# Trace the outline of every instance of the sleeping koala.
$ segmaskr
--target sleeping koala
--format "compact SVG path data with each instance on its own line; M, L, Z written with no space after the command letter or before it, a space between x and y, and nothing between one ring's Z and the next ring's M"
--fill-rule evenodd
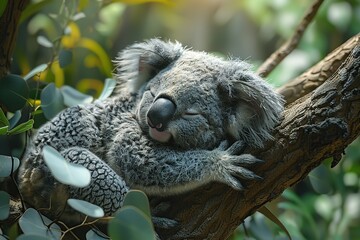
M111 215L122 206L124 196L130 188L140 189L151 195L162 194L174 194L190 190L212 181L222 182L238 190L242 189L241 179L254 179L259 177L245 168L260 160L249 154L241 154L244 144L262 147L264 141L271 139L271 131L278 122L283 108L283 100L266 82L249 70L249 66L243 62L235 60L223 60L203 52L198 52L183 48L179 43L164 42L158 39L154 39L130 46L121 53L116 61L118 86L109 99L66 109L41 128L33 140L19 171L19 186L24 199L30 204L38 208L49 207L51 202L51 212L54 216L63 209L68 198L75 198L85 200L102 207L107 215ZM90 171L92 179L90 185L84 188L77 188L61 184L54 179L42 158L42 148L46 145L50 145L59 151L68 161L85 166ZM68 209L69 215L74 213Z

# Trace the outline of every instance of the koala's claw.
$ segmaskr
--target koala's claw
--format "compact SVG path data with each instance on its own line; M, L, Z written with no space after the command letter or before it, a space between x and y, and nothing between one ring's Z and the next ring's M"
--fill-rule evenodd
M264 162L250 154L246 154L236 155L243 151L244 145L243 141L237 141L225 150L223 150L223 154L222 160L218 162L222 165L219 168L221 180L223 181L232 187L237 190L243 190L244 186L240 183L239 179L252 180L258 180L263 179L251 171L244 167L257 163ZM223 149L228 143L222 142L218 150Z
M244 151L245 147L246 146L244 141L240 140L239 140L235 142L227 149L228 154L233 155L242 153Z
M223 140L225 141L222 141L217 149L221 151L225 151L229 153L228 154L232 155L236 154L240 154L244 150L245 146L246 146L244 141L240 140L239 140L235 142L230 146L230 142L227 140Z
M175 220L162 217L157 217L153 216L152 219L153 223L155 228L166 229L170 229L175 227L179 225L178 221Z

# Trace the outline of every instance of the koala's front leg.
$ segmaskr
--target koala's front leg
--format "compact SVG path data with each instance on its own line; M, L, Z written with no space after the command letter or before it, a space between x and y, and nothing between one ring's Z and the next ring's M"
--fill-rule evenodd
M70 187L70 197L77 198L87 201L102 207L106 215L111 215L122 206L125 195L129 190L129 189L124 180L118 175L103 161L94 154L88 150L83 148L73 147L62 151L61 153L65 158L71 162L82 166L88 169L91 175L91 181L88 187L80 188Z
M247 154L237 155L242 148L242 144L238 141L227 149L222 143L219 148L212 150L182 150L159 144L150 139L144 135L135 121L128 121L119 128L120 131L114 140L112 147L109 152L108 157L110 166L117 172L133 187L141 189L150 194L172 194L186 191L212 181L216 181L223 182L238 190L242 189L242 185L238 178L247 179L254 179L259 177L244 167L260 161L252 155Z
M51 207L48 217L57 217L58 214L62 213L60 218L72 223L79 223L83 220L83 216L79 214L69 207L65 208L67 199L72 198L84 200L102 207L106 215L111 215L122 206L125 194L128 192L128 188L124 180L119 176L103 161L90 151L84 148L76 147L72 147L60 151L61 155L70 162L83 166L89 170L91 175L91 181L89 186L82 188L77 188L62 184L54 179L49 169L42 159L42 155L32 156L37 158L34 165L30 164L32 159L27 159L26 168L22 168L19 177L19 184L20 190L26 202L39 209ZM66 171L66 169L58 169L58 171Z

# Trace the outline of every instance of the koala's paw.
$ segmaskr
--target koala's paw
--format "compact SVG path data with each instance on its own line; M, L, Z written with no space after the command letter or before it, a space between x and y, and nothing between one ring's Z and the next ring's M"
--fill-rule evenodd
M244 154L236 155L243 151L244 145L243 141L237 141L229 147L226 142L221 143L221 144L217 150L221 152L220 161L219 160L217 170L220 181L224 182L233 188L237 190L243 190L243 187L239 179L256 180L262 179L260 177L251 171L244 167L257 163L264 162L250 154Z
M154 216L152 218L153 223L155 228L166 229L170 229L175 227L179 225L179 223L175 220L170 219L162 217L158 217Z

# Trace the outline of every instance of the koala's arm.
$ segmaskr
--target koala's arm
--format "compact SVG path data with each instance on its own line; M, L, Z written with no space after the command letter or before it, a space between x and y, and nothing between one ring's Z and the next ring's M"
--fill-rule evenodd
M151 140L144 135L136 121L130 118L119 126L118 133L114 140L111 148L108 154L109 165L124 178L131 188L138 188L149 194L171 194L183 192L199 186L211 181L216 181L225 183L238 190L242 189L242 185L238 178L247 179L254 179L259 177L244 167L260 161L250 154L235 155L244 148L241 142L237 142L228 148L225 143L213 150L182 150L162 145Z

